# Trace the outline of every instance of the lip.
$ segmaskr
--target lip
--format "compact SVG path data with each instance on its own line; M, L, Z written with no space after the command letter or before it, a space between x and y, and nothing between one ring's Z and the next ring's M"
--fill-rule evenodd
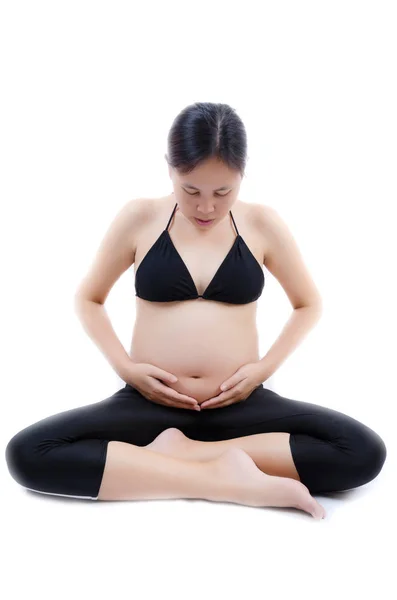
M202 220L195 217L194 217L197 222L199 222L199 224L203 223L207 223L208 224L214 221L215 219Z

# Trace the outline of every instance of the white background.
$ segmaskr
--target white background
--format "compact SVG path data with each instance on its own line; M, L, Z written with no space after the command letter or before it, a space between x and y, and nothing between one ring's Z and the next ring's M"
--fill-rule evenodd
M249 159L240 197L273 206L287 223L324 300L324 315L309 336L266 384L282 395L327 406L354 416L378 432L387 444L388 458L380 475L370 484L332 498L316 497L327 510L327 518L317 523L310 515L293 509L256 509L233 504L182 500L102 503L46 496L22 489L10 476L4 459L1 466L3 554L6 569L0 586L9 589L6 597L83 598L87 594L101 600L122 593L123 597L226 598L258 597L329 598L368 597L377 592L384 600L396 596L388 538L396 534L393 491L395 470L396 258L395 218L396 186L396 3L383 1L283 2L98 2L2 2L0 13L1 84L1 347L2 447L17 431L47 416L108 397L124 384L83 330L73 309L73 298L113 217L124 203L133 197L169 194L172 189L164 157L167 133L176 114L195 101L226 102L236 109L247 129ZM257 306L262 357L279 334L291 311L289 300L277 282L265 268L266 285ZM132 266L114 286L105 306L117 334L128 351L134 319L134 279Z

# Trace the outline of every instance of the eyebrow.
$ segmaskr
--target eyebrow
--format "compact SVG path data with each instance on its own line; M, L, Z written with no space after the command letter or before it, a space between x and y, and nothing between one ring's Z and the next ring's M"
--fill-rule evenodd
M185 188L186 187L192 189L198 190L200 189L190 184L183 184ZM218 188L215 190L213 191L219 191L228 189L232 189L228 186L225 186Z

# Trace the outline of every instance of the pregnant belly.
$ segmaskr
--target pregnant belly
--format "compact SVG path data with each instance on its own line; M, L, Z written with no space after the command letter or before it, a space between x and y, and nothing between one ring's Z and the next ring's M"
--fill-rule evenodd
M233 322L230 318L206 319L205 324L198 318L183 319L180 312L179 316L172 319L169 314L164 319L138 318L135 324L130 353L131 359L135 362L142 362L154 365L178 377L178 381L174 383L162 381L168 386L179 392L193 397L200 403L221 393L219 386L244 364L259 360L257 332L255 322L246 318L236 318ZM210 327L207 323L214 323Z

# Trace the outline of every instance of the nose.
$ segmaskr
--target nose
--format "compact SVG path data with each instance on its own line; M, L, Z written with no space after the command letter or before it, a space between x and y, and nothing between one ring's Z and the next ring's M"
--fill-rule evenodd
M204 207L198 208L198 213L202 215L204 219L205 218L211 218L211 216L214 211L214 209L212 209L208 206L209 207Z

